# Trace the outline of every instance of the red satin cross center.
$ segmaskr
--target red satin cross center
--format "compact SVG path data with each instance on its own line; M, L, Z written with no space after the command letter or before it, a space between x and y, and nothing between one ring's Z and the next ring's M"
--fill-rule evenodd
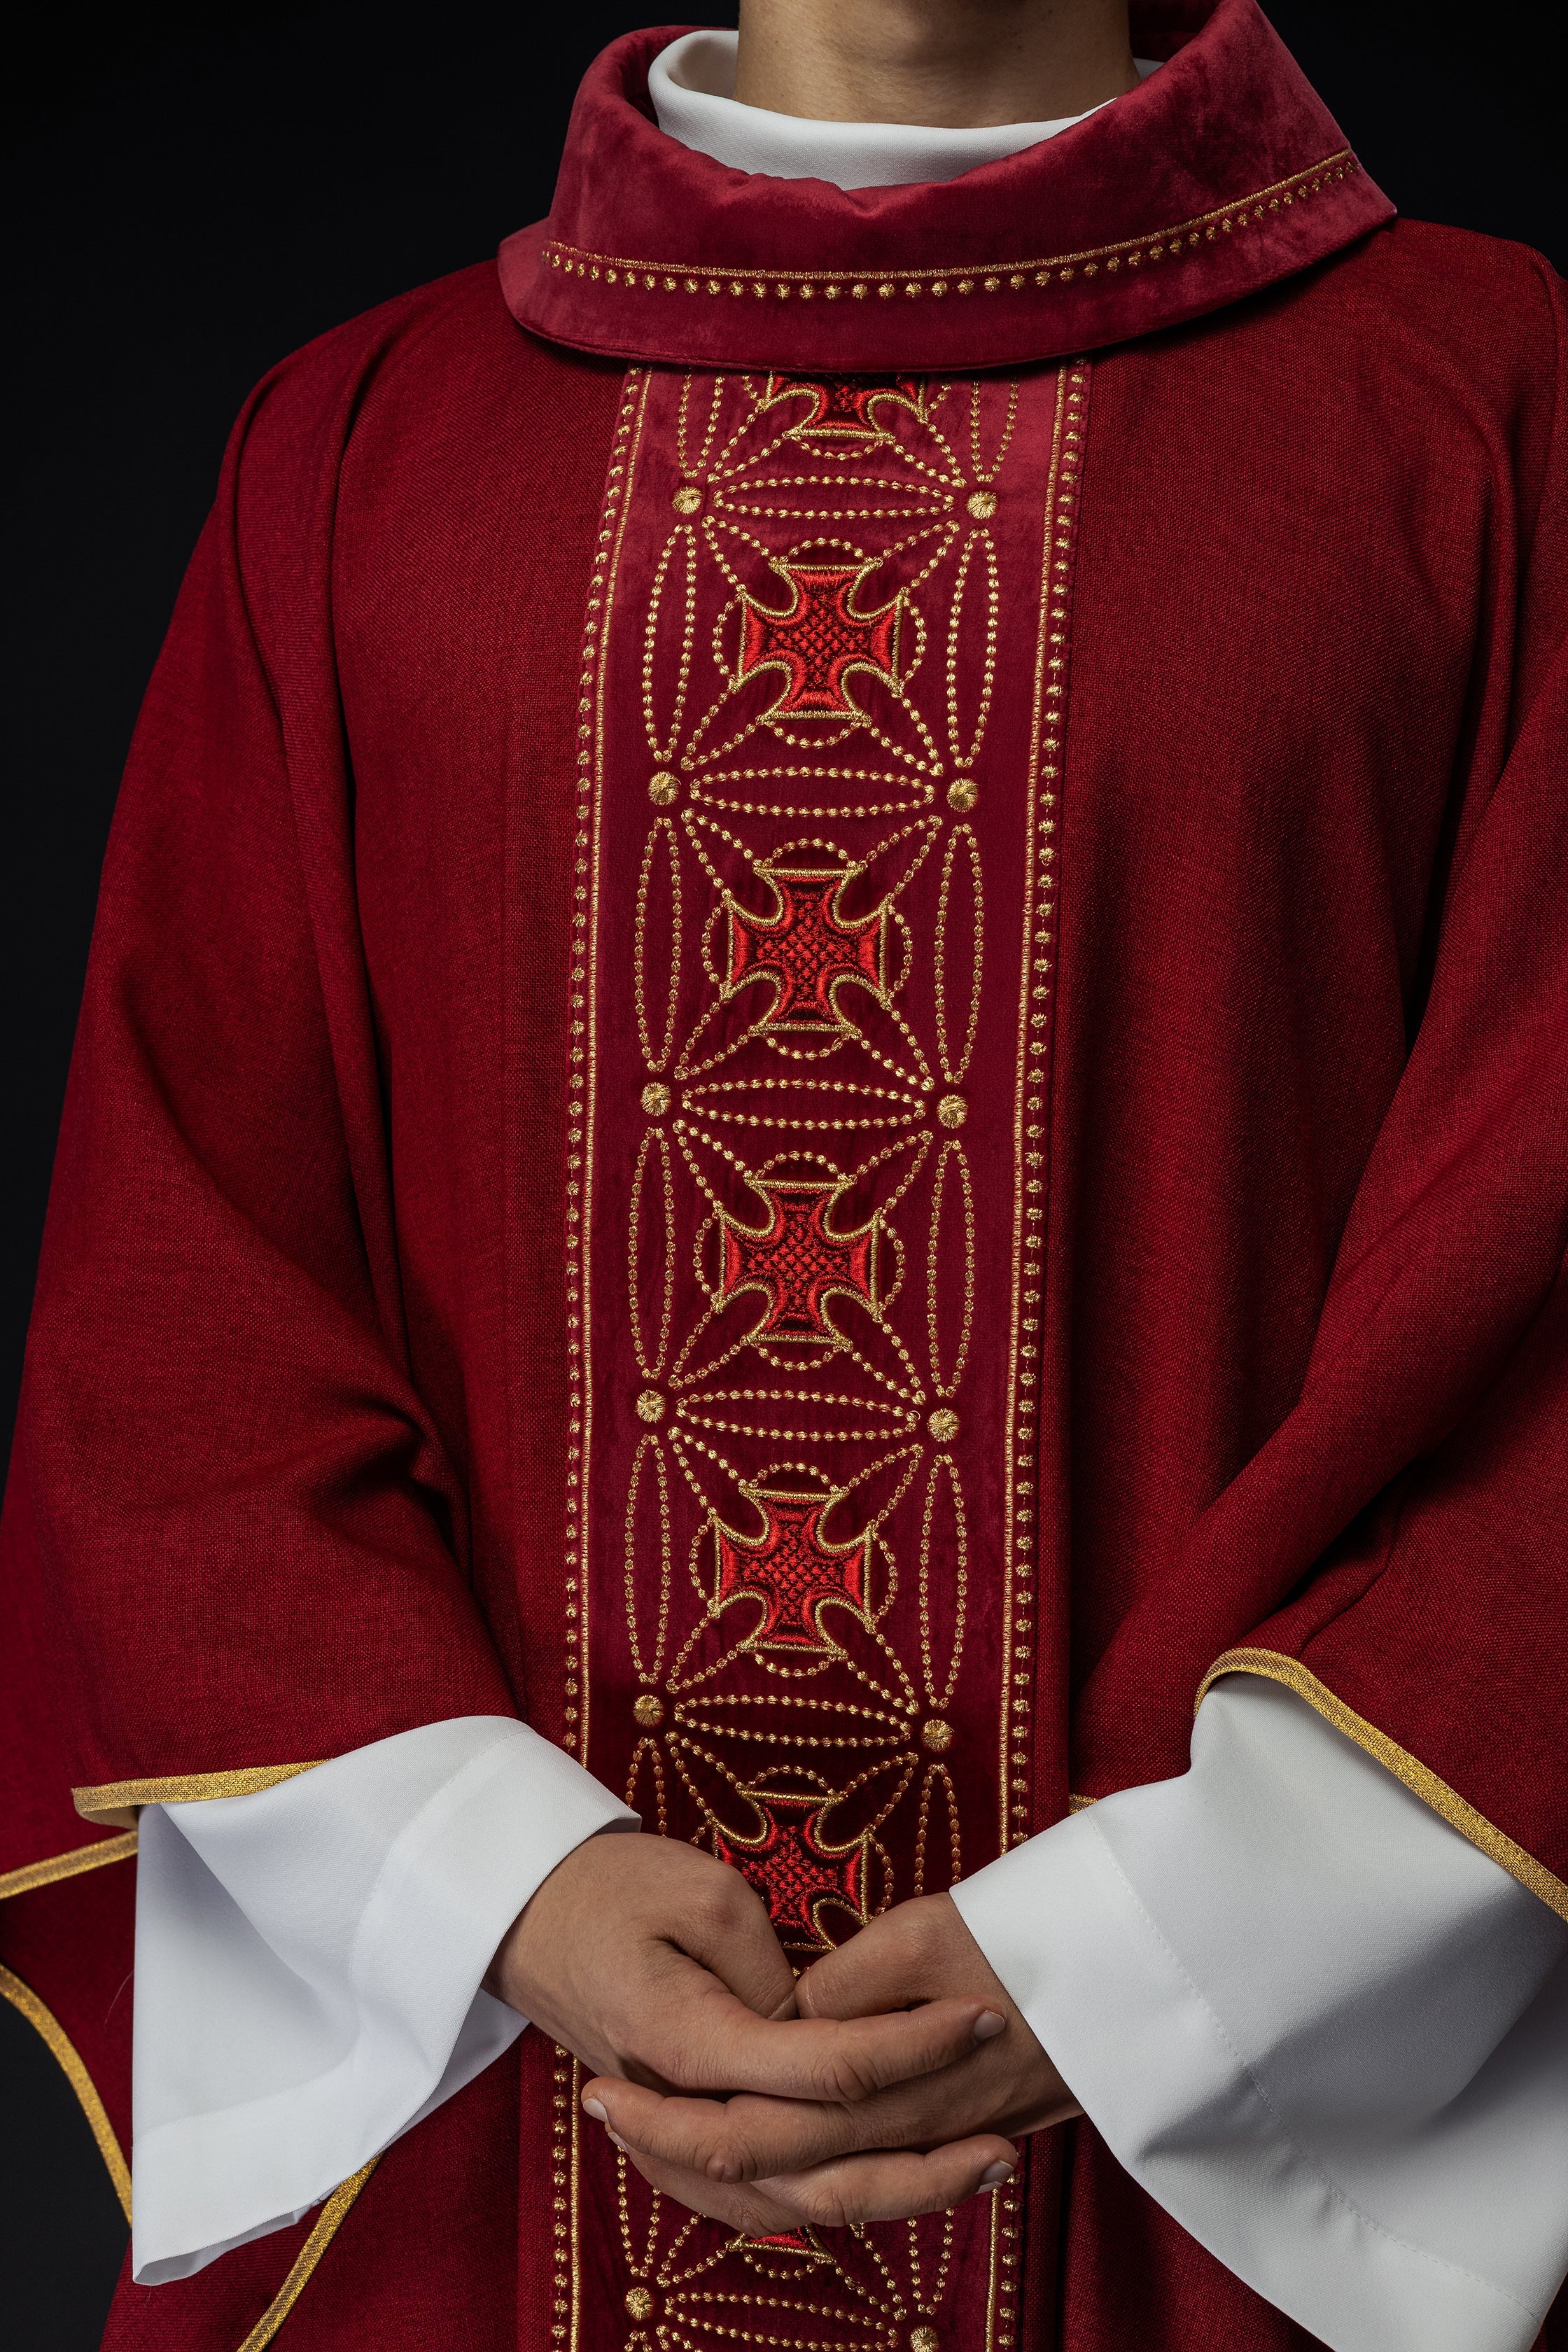
M750 1794L750 1800L765 1816L769 1826L760 1846L733 1845L718 1834L714 1841L719 1858L737 1869L762 1895L780 1941L823 1947L828 1940L818 1924L817 1908L826 1899L864 1919L864 1850L858 1842L841 1853L820 1845L817 1821L826 1801L818 1795Z
M761 1289L768 1299L766 1314L752 1336L839 1342L841 1337L826 1317L826 1301L835 1293L846 1293L874 1308L876 1302L876 1227L842 1236L827 1225L826 1214L841 1188L816 1181L787 1181L753 1177L750 1181L769 1205L770 1223L760 1234L726 1218L722 1229L723 1262L719 1304L724 1306L742 1290Z
M807 716L859 719L864 715L847 693L845 681L850 671L865 670L896 688L899 611L898 602L869 616L854 610L852 594L869 565L820 566L782 562L773 566L794 593L792 607L780 614L746 598L742 606L743 632L738 670L740 680L770 666L784 670L787 684L767 716Z
M830 1498L815 1496L784 1497L759 1495L754 1498L767 1517L767 1532L758 1545L744 1544L721 1528L718 1538L718 1604L746 1593L762 1596L766 1612L754 1641L823 1651L829 1643L819 1623L819 1611L827 1601L846 1602L863 1614L866 1603L866 1536L840 1549L824 1541L819 1528Z
M855 924L839 919L833 908L846 877L843 867L767 869L766 877L779 901L778 913L768 919L730 904L729 989L760 976L774 981L774 1001L759 1025L764 1029L795 1028L843 1033L847 1025L835 1003L836 987L847 980L882 995L884 923L881 912Z

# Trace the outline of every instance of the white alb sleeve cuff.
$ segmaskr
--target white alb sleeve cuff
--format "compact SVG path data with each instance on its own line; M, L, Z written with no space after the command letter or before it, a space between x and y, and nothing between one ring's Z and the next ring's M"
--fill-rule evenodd
M1138 2182L1223 2263L1335 2352L1529 2352L1568 2265L1568 1925L1295 1695L1261 1678L1228 1677L1199 1709L1186 1775L1110 1796L1024 1844L952 1890L963 1918L1098 2131Z
M597 1830L637 1827L637 1818L561 1749L511 1718L477 1716L438 1723L382 1740L254 1795L142 1810L138 1868L133 2046L133 2277L147 2285L190 2274L231 2247L291 2222L509 2048L527 2021L478 1988L509 1926L555 1864Z

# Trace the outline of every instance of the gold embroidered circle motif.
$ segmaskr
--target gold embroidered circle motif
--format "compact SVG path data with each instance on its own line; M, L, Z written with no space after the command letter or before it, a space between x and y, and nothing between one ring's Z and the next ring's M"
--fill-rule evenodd
M672 504L677 513L689 516L697 513L700 509L702 502L701 489L692 483L682 483L673 494Z
M947 797L950 807L963 814L973 808L979 797L979 786L973 778L961 777L954 780L948 788Z
M666 1409L665 1400L658 1391L650 1389L642 1391L637 1399L636 1409L638 1418L647 1423L657 1423L663 1419Z
M664 1718L664 1706L659 1696L652 1693L645 1692L638 1695L633 1705L634 1717L638 1725L647 1728L657 1727ZM644 2290L633 2290L633 2292L647 2292Z
M668 1087L661 1082L652 1080L643 1088L640 1098L643 1110L649 1116L658 1117L669 1108L670 1096Z
M932 1751L942 1752L952 1746L954 1736L952 1726L942 1718L931 1718L923 1725L921 1735L923 1744ZM933 2334L931 2340L933 2345L936 2340Z
M939 2352L940 2339L937 2330L932 2326L921 2325L912 2331L910 2339L910 2352Z
M679 787L677 779L667 772L658 772L651 777L647 787L649 799L657 805L668 806L678 798Z
M644 2321L652 2315L655 2308L655 2295L646 2285L635 2284L625 2294L625 2306L629 2315L636 2321ZM934 2352L934 2339L931 2352Z
M966 1104L963 1095L950 1094L940 1097L936 1108L938 1119L945 1128L955 1129L963 1125L966 1118Z
M958 1434L960 1424L958 1413L951 1408L942 1406L931 1413L928 1423L928 1428L932 1438L939 1444L950 1444Z
M978 488L971 493L967 500L967 509L970 516L978 520L985 520L994 516L999 500L995 492L986 488Z

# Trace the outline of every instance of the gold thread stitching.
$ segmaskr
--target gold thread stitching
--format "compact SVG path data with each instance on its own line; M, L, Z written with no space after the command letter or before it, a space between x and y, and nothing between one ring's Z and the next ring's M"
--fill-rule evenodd
M584 1509L592 1438L591 1382L588 1376L591 1317L590 1244L595 1106L597 982L593 960L598 928L597 847L603 781L600 751L603 737L603 647L608 627L648 378L635 366L627 372L607 474L601 525L585 611L579 710L574 907L569 963L569 1120L564 1250L569 1394L564 1655L566 1686L562 1744L571 1752L587 1753L589 1690L579 1667L588 1634L587 1529ZM577 2295L574 2265L571 2323L575 2342Z
M80 2105L106 2166L127 2223L132 2219L132 2189L130 2170L101 2099L75 2045L47 2005L11 1970L0 1965L0 1995L17 2010L38 2032L65 2074Z
M1024 920L1019 982L1014 1113L1015 1197L1005 1503L1004 1714L999 1731L1000 1843L1003 1853L1030 1834L1032 1760L1029 1726L1033 1618L1029 1615L1036 1547L1037 1412L1043 1324L1046 1114L1051 1041L1051 943L1055 894L1055 831L1063 735L1074 513L1089 382L1089 362L1081 358L1059 368L1043 532L1039 626L1036 667Z
M1237 226L1260 225L1267 215L1359 173L1359 161L1345 148L1288 177L1169 227L1081 250L963 269L937 264L894 271L716 268L609 256L553 239L545 243L542 258L567 274L593 278L632 291L763 297L771 289L782 299L795 292L810 300L819 289L828 300L861 299L873 290L886 299L901 290L908 299L923 294L1021 292L1056 279L1060 282L1171 257L1190 258Z
M243 1768L215 1773L133 1780L76 1789L71 1792L77 1812L90 1822L134 1829L137 1812L142 1805L199 1801L254 1793L318 1768L321 1759L280 1765Z
M973 1204L967 1157L961 1142L955 1139L944 1143L937 1158L932 1185L927 1262L927 1328L933 1393L950 1403L963 1379L973 1329L975 1300L975 1245ZM947 1184L949 1170L957 1170L956 1184L962 1213L962 1243L964 1275L963 1313L949 1376L944 1378L939 1300L943 1214L957 1218L959 1210L947 1211Z
M134 1828L118 1837L95 1843L23 1867L0 1877L0 1900L7 1899L130 1857L137 1851L138 1834Z
M663 1450L651 1433L639 1441L629 1475L626 1518L625 1577L627 1626L632 1662L639 1682L651 1687L661 1675L668 1620L672 1548L667 1470ZM645 1664L640 1642L637 1606L636 1535L643 1471L650 1454L657 1487L659 1527L659 1595L657 1630L651 1660Z
M585 1499L592 1433L589 1337L591 1330L591 1216L596 1097L598 850L603 788L603 661L649 378L636 365L626 374L607 472L601 522L585 610L578 726L574 900L569 974L569 1127L564 1247L569 1394L563 1656L564 1685L563 1747L570 1753L587 1755L589 1694L581 1666L586 1653L589 1600ZM581 2301L577 2068L568 2053L556 2046L552 2094L552 2344L578 2347Z
M965 1630L968 1591L968 1528L959 1470L950 1453L939 1452L932 1455L927 1481L921 1530L919 1588L920 1636L925 1699L933 1715L942 1717L952 1706L961 1668ZM930 1558L931 1527L939 1481L945 1482L950 1501L953 1549L952 1617L947 1672L939 1686L932 1658Z
M1216 1679L1234 1673L1254 1674L1289 1687L1397 1778L1436 1812L1563 1918L1568 1921L1568 1885L1472 1807L1447 1783L1372 1723L1353 1711L1297 1659L1268 1650L1242 1647L1225 1653L1205 1676L1194 1703L1194 1711Z
M263 2352L279 2329L379 2160L378 2155L337 2188L325 2201L311 2231L273 2302L239 2346L237 2352Z
M639 877L634 933L633 991L637 1033L643 1057L650 1074L663 1070L672 1050L681 967L682 939L678 839L674 824L667 815L656 819L647 838ZM657 1050L649 1031L645 992L648 899L656 852L661 845L665 855L669 921L668 964L663 1034Z
M629 1325L635 1360L645 1381L660 1381L664 1373L670 1337L676 1257L675 1215L668 1145L664 1129L652 1125L645 1131L633 1177L628 1213L628 1255ZM661 1254L658 1264L659 1321L657 1349L649 1349L644 1326L642 1303L643 1235L643 1200L648 1159L658 1156L662 1196Z
M984 899L981 859L974 830L962 823L950 834L944 853L937 909L932 977L939 1069L945 1087L958 1088L965 1082L977 1033L984 955ZM960 849L964 852L969 897L970 1000L961 1049L954 1055L949 1034L947 974L951 906L954 868Z

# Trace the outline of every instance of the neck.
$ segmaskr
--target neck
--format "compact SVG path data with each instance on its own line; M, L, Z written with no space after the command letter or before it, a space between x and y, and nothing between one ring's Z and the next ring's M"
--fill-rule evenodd
M969 128L1078 115L1137 86L1130 44L1127 0L741 0L735 97L744 104L812 120Z

